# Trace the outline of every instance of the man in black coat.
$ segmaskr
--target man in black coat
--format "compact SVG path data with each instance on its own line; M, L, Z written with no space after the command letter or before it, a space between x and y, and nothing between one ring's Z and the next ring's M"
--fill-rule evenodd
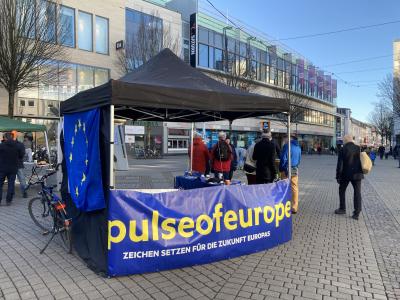
M259 184L268 183L272 183L275 178L277 173L275 166L275 155L276 149L275 145L272 141L272 136L270 130L262 134L262 139L255 145L253 154L252 158L256 163L256 183Z
M14 195L15 185L15 180L18 169L18 161L24 157L24 153L18 145L16 141L14 141L11 133L7 133L3 136L5 137L5 141L0 144L0 204L2 199L2 191L4 182L7 177L8 182L8 186L6 200L7 205L11 204Z
M345 144L339 153L338 158L336 174L336 178L339 185L339 191L340 205L339 209L335 210L335 214L345 214L346 210L345 195L348 184L351 182L354 190L354 210L352 218L358 220L361 209L361 204L362 200L361 195L361 181L364 177L361 164L360 155L360 147L354 144L352 136L346 135L344 138L344 142Z

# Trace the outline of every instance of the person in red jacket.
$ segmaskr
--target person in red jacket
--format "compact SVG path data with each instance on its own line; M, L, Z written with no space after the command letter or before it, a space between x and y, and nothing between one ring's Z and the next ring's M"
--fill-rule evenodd
M192 166L192 170L200 173L205 174L208 168L210 157L208 150L201 137L198 133L195 133L195 136L193 140L193 153ZM189 158L191 155L191 149L189 146L189 152L188 150Z
M224 180L229 180L229 175L231 167L231 163L233 158L232 148L230 146L226 141L226 132L220 132L218 138L219 136L219 141L213 147L211 151L212 168L214 171L215 177L218 177L218 174L222 174Z

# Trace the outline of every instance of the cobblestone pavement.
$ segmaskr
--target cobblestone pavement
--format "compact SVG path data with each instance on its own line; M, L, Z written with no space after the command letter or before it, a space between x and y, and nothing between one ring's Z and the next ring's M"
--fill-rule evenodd
M346 217L334 215L333 210L338 207L337 185L334 179L335 158L327 156L304 157L300 175L301 188L299 213L293 217L293 240L285 244L264 252L209 264L168 271L109 279L100 277L87 268L78 257L65 253L57 243L52 243L42 256L38 253L48 238L42 235L29 218L26 199L17 198L11 207L0 206L0 299L213 299L400 299L399 287L400 253L399 199L400 189L400 170L393 161L379 161L373 172L363 183L364 210L359 222L350 218L351 210ZM121 184L134 188L172 187L172 174L181 173L186 163L183 158L174 157L156 161L137 162L136 170L120 174ZM351 199L352 189L348 190L348 208L352 207ZM163 172L151 166L155 163L166 168Z

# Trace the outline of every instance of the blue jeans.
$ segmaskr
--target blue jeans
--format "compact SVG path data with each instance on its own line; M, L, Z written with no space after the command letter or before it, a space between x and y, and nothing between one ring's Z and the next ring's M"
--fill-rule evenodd
M19 168L21 169L18 169L17 173L17 177L20 183L20 187L22 195L24 193L27 187L26 180L25 181L24 171L23 173L24 169L23 168Z
M15 184L16 174L14 173L0 173L0 202L2 199L2 194L4 182L7 177L8 182L8 186L6 200L7 202L11 202L13 198L15 191Z

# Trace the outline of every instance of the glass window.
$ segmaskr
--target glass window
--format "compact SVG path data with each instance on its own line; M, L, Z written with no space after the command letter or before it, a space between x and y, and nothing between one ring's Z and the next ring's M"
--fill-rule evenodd
M28 101L28 105L31 107L35 106L34 101Z
M23 106L24 108L25 104L25 100L20 100L20 106Z
M39 19L42 24L43 22L44 29L43 33L37 34L41 36L39 38L45 40L43 41L55 43L56 39L56 6L55 4L45 0L40 1L40 14Z
M240 42L240 55L242 56L246 56L247 54L247 44L242 42Z
M209 47L209 62L208 64L209 68L215 68L214 63L214 49L213 47Z
M208 30L202 27L200 27L198 28L199 38L199 42L201 43L208 44Z
M59 90L58 88L59 96L59 100L62 101L67 99L71 97L76 94L77 90L76 87L77 89L76 65L70 64L72 65L65 65L64 70L60 73L59 82Z
M98 86L105 83L109 80L109 71L107 69L103 69L97 68L95 70L95 86Z
M236 41L232 38L228 38L228 51L231 52L235 53L236 51Z
M215 63L214 68L218 70L222 70L224 69L223 64L223 54L222 50L215 48L214 55L215 59Z
M81 49L91 51L93 50L92 25L92 15L84 12L79 11L78 18L78 45L79 49Z
M102 17L96 16L96 51L97 53L108 54L109 51L108 46L108 19Z
M60 5L60 32L59 43L66 46L75 47L75 10L71 8L70 8Z
M222 49L223 47L223 36L221 34L217 33L215 33L214 36L214 45L219 48Z
M214 44L214 31L209 30L208 33L209 35L208 44L213 46Z
M198 62L199 66L206 67L208 67L208 47L207 45L199 44L199 57Z
M94 86L93 69L92 67L85 66L81 66L79 65L77 69L78 79L78 92L92 88Z

